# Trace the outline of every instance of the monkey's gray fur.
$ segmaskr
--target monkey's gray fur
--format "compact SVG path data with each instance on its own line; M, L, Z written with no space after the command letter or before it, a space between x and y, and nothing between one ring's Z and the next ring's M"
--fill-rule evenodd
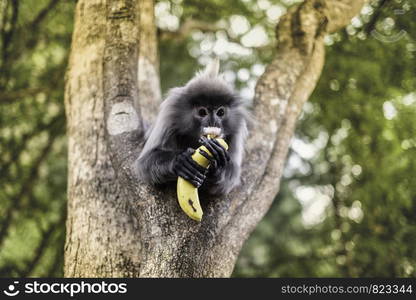
M244 154L244 147L247 134L248 113L245 105L232 88L222 78L219 74L219 60L214 60L204 71L199 73L184 86L171 89L166 99L161 104L159 113L155 122L146 135L146 142L137 162L137 171L140 178L148 183L157 184L162 184L175 181L179 175L190 176L190 181L195 185L212 194L227 194L240 183L241 167ZM214 157L217 161L213 159L209 171L201 170L195 162L188 160L193 153L189 148L196 149L203 143L207 143L220 151ZM225 140L229 146L229 151L224 151L216 146L212 140L200 139L203 133L203 128L208 126L219 127ZM193 173L197 173L193 179Z

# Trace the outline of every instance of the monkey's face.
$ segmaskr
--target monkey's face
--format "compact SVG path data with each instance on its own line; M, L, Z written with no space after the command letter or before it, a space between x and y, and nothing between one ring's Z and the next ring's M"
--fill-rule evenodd
M219 133L224 137L230 133L229 126L231 124L229 121L233 114L237 102L233 95L222 91L215 91L209 90L204 93L200 93L191 98L189 102L190 106L193 126L193 133L195 134L195 138L199 139L204 133L204 128L211 127L219 128L221 132Z
M193 109L194 118L199 125L200 131L204 128L211 127L221 128L221 134L223 130L223 121L226 117L227 111L227 106L198 106Z
M192 147L200 145L197 142L204 133L204 128L211 127L215 127L221 130L220 134L224 137L226 141L232 138L240 129L244 117L241 113L241 102L239 98L233 91L215 81L213 82L199 82L195 83L182 92L181 96L177 98L174 121L175 129L178 134L181 143L187 144Z
M209 127L213 127L217 128L218 135L225 136L225 128L224 124L226 121L230 108L224 105L222 106L203 105L199 103L197 105L193 105L183 110L181 114L176 116L176 129L179 135L179 143L184 144L188 147L196 147L200 145L198 141L202 135L207 133L203 130Z

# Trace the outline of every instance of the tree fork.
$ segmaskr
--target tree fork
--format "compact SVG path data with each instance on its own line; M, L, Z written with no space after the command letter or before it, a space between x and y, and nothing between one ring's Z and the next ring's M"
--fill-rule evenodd
M279 189L279 183L296 122L304 103L313 91L321 72L324 61L324 36L345 26L360 10L365 0L309 0L289 9L276 28L277 45L274 59L257 83L253 111L257 126L251 131L247 146L247 153L243 166L242 185L228 196L202 200L204 217L201 223L196 223L185 216L179 208L173 188L158 189L142 184L135 178L133 164L141 150L144 130L154 119L160 99L156 38L152 0L80 0L77 4L71 53L66 81L65 101L68 124L69 152L67 239L65 249L65 277L230 277L239 252L245 240L267 211Z

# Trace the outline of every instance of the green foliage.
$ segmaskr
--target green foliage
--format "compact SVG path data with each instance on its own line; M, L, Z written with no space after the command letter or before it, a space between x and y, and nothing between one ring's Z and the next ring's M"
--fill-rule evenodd
M416 230L415 206L416 194L414 174L416 170L414 161L416 152L414 135L416 114L415 81L415 27L414 23L415 7L410 1L398 1L380 9L377 25L389 18L396 20L396 28L382 31L383 27L374 27L386 36L393 36L403 29L407 32L406 36L392 43L376 39L370 32L365 20L371 20L371 16L362 15L361 20L365 25L350 26L344 31L331 36L328 40L326 63L319 83L305 111L297 129L296 138L316 146L312 156L302 154L302 148L295 143L291 159L302 161L301 166L285 177L282 191L273 207L246 245L235 272L235 276L375 276L382 277L415 276L416 254L412 247ZM298 229L299 209L289 216L283 212L286 201L293 201L296 196L302 201L309 200L303 209L303 214L314 209L312 205L321 202L324 206L323 216L317 223ZM267 255L260 255L255 251L262 247L267 250ZM393 13L399 8L407 12L398 16ZM264 230L264 226L274 226L274 232ZM322 197L329 197L330 202L325 203ZM288 248L290 244L297 244L293 249ZM282 220L286 220L287 224L281 225ZM286 240L281 240L282 235L286 236ZM373 2L375 8L379 3Z
M412 248L416 235L416 184L415 180L416 118L415 5L411 0L389 1L380 9L380 1L374 1L363 10L363 14L344 30L328 37L326 63L319 83L311 99L305 106L293 143L280 192L270 211L247 242L242 252L234 273L235 277L380 276L416 276L416 251ZM63 100L65 70L70 47L75 2L54 0L26 1L7 0L0 3L0 276L62 276L66 196L66 152L65 119ZM299 1L259 0L208 1L184 0L159 0L156 4L159 31L162 91L186 82L214 53L222 58L226 79L236 85L244 98L251 99L256 81L273 55L275 23L287 7ZM408 33L394 43L388 41L402 30ZM187 22L192 25L189 32L179 30Z
M65 119L63 101L65 65L66 66L72 28L73 2L45 1L2 1L0 7L1 12L0 33L0 108L0 154L0 276L62 276L63 248L65 229L66 152Z

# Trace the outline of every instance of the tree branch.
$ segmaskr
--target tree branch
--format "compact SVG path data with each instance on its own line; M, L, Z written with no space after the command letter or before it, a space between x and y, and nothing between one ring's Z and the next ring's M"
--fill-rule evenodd
M51 10L57 5L60 0L51 0L38 14L30 23L30 24L29 28L33 28L39 26L41 22L45 19Z
M12 0L12 14L10 24L10 29L6 30L6 26L4 24L1 32L2 44L2 59L0 63L0 69L2 69L3 76L0 78L0 88L5 86L5 84L9 75L9 71L7 67L9 55L10 55L10 46L17 26L17 22L19 13L19 2L16 0ZM5 80L1 80L1 79L5 78Z
M181 41L189 37L192 32L196 30L199 30L205 33L208 32L216 32L220 30L227 30L222 26L220 26L214 23L204 22L204 21L188 18L180 25L179 29L175 31L159 30L159 38L163 40L168 39L173 39Z
M326 9L326 13L328 20L328 24L327 33L333 33L339 30L349 24L352 18L358 14L359 14L365 2L369 0L327 0L323 1L325 5Z
M382 14L383 8L387 3L391 3L390 0L381 0L379 3L378 7L375 10L375 12L373 16L369 22L367 24L364 30L364 32L368 35L374 30L378 20Z
M50 224L48 228L42 232L42 237L40 242L34 251L34 255L32 259L29 261L27 263L25 270L21 273L21 277L28 277L33 271L39 262L42 257L45 253L45 250L49 244L51 238L54 233L64 225L66 215L62 212L60 217L57 221Z
M139 36L138 78L138 95L137 100L140 99L140 103L135 103L136 110L141 110L143 116L147 116L147 120L149 124L143 124L147 126L155 120L162 99L160 83L158 43L156 33L154 10L154 5L153 0L140 0L139 3L140 10L139 25L140 29Z
M0 228L0 248L2 245L7 235L10 226L17 211L26 195L31 194L35 183L38 178L39 167L47 157L52 147L57 136L57 130L51 131L47 144L44 146L39 155L34 162L28 176L22 183L18 194L11 198L11 205L6 212Z
M276 56L257 83L254 101L254 114L257 124L250 137L242 177L244 181L242 187L234 193L228 199L231 203L221 216L221 222L226 224L219 238L220 242L214 245L211 260L225 251L223 248L232 247L230 257L236 257L245 239L268 210L275 196L279 190L280 179L297 120L301 112L303 104L310 96L320 76L324 60L324 44L323 39L325 35L348 24L352 16L356 15L364 4L364 0L326 1L313 0L304 2L299 6L291 8L276 27L277 45ZM231 273L232 270L222 270L219 265L217 272Z
M227 37L227 40L232 43L241 44L240 38L231 35L228 28L224 26L221 26L215 23L211 23L199 20L188 18L180 25L179 29L175 31L171 31L158 29L158 33L160 40L174 40L180 42L188 38L193 31L199 30L205 33L215 33L219 31L223 31ZM267 45L265 46L251 47L257 49L262 49L270 47Z
M48 92L49 90L45 88L28 88L24 89L21 89L13 91L8 92L4 91L0 93L0 100L1 104L9 104L14 102L19 99L34 96L42 92Z
M5 175L8 174L8 171L12 164L18 160L20 155L26 148L26 146L29 141L40 133L46 130L56 132L56 128L63 128L63 113L60 113L52 119L49 123L45 124L43 123L39 124L29 132L22 135L20 139L20 144L16 141L12 141L13 147L10 144L9 148L11 153L9 161L1 161L1 173Z

